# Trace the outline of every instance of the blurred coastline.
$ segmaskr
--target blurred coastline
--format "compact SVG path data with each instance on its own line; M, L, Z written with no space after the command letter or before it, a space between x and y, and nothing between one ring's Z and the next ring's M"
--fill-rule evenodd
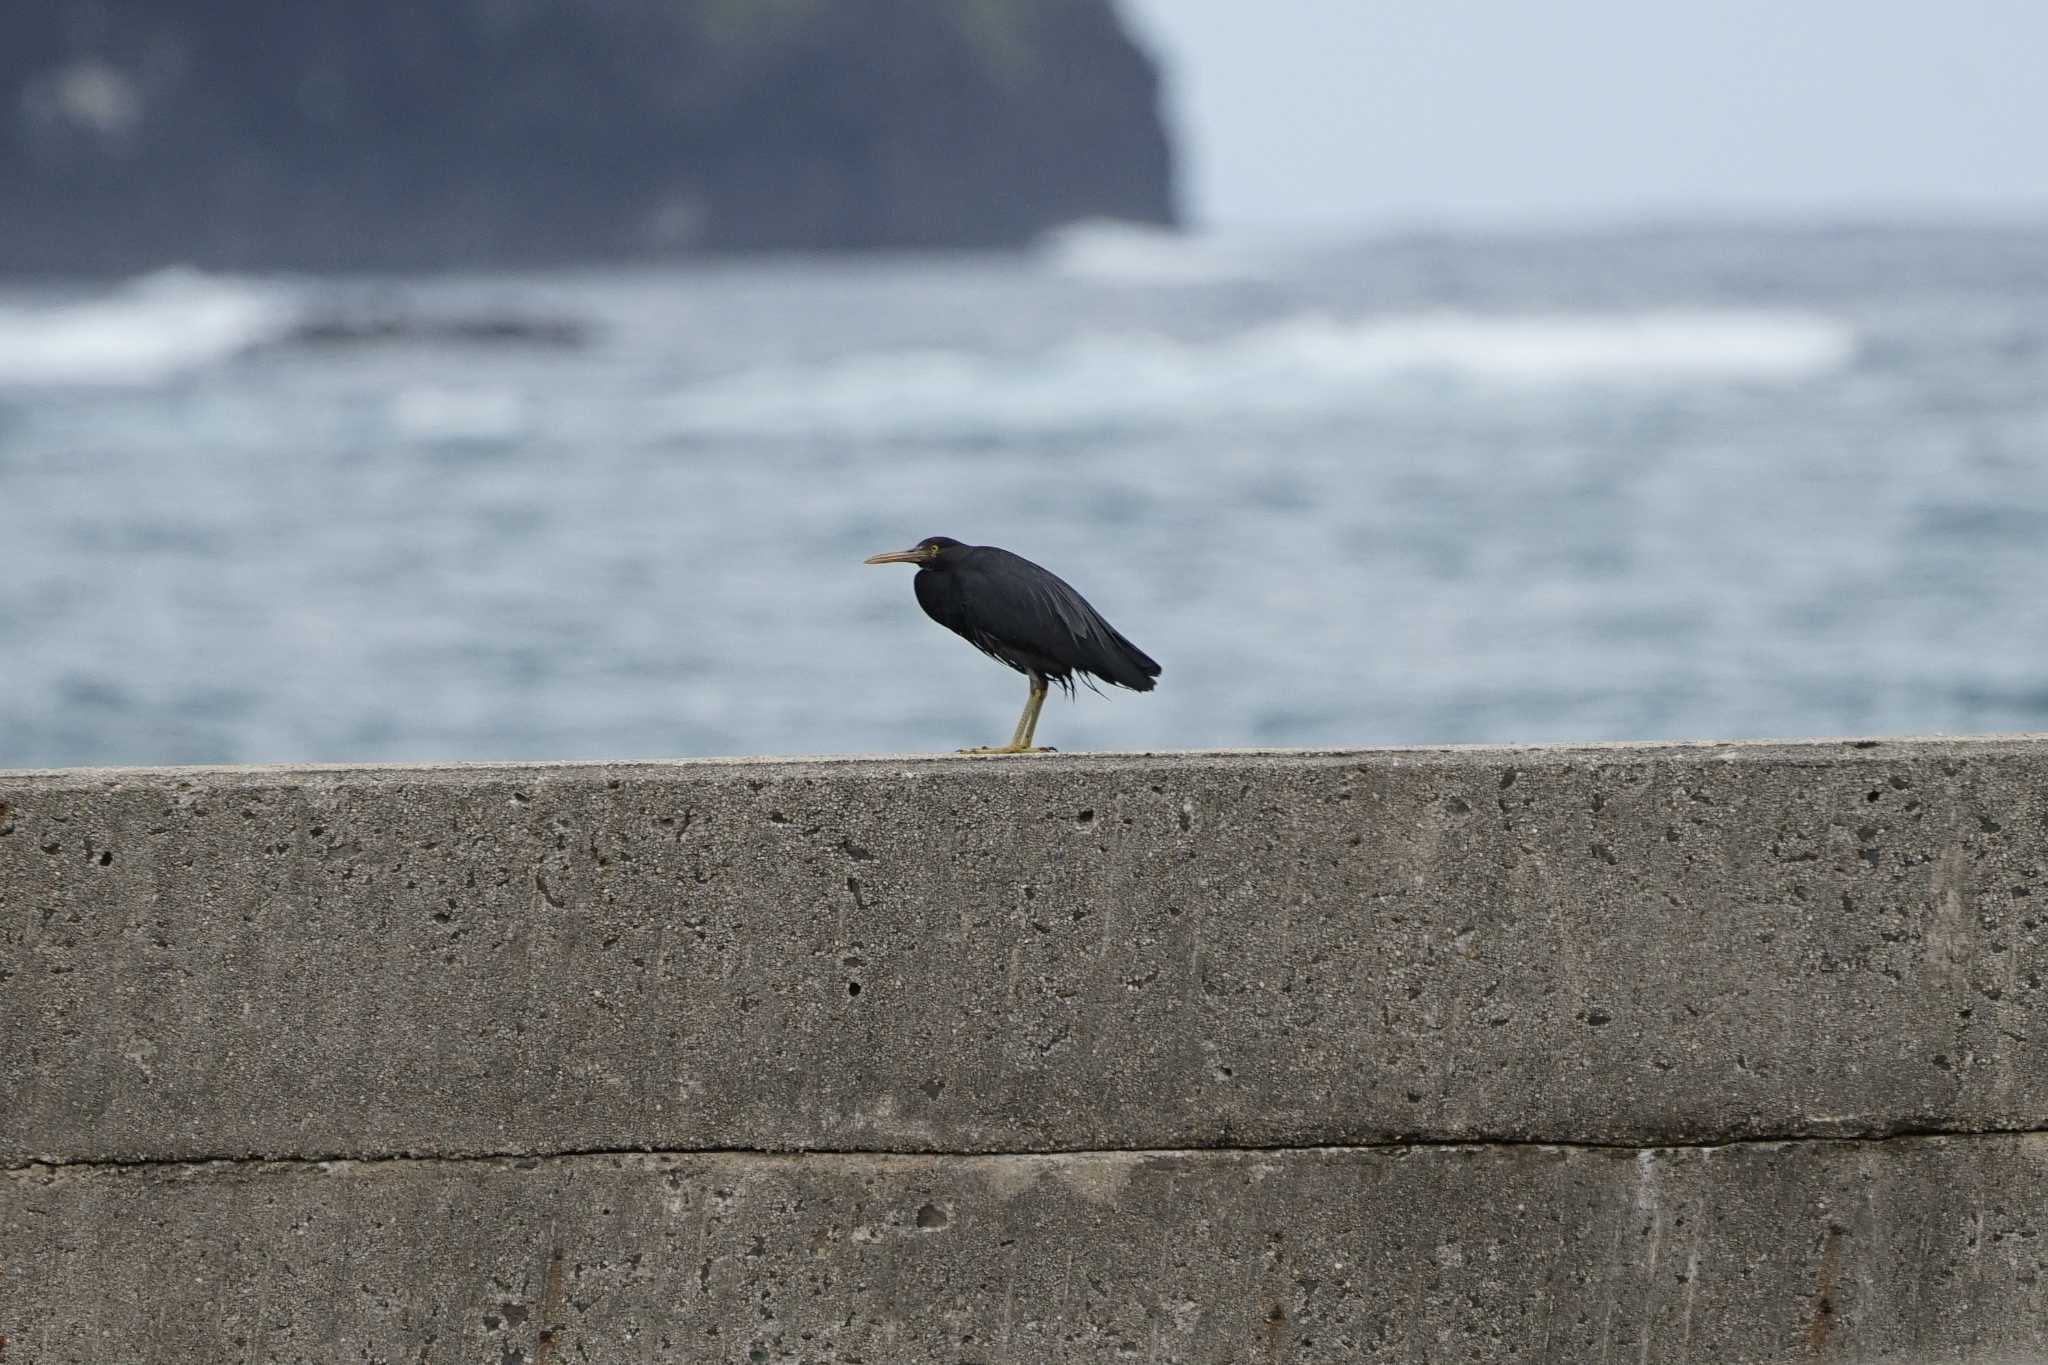
M216 270L419 270L665 260L732 252L1017 247L1058 224L1094 215L1165 225L1176 218L1174 170L1153 61L1130 39L1112 0L607 0L358 0L342 8L309 0L47 0L0 16L0 275L123 275L180 263Z

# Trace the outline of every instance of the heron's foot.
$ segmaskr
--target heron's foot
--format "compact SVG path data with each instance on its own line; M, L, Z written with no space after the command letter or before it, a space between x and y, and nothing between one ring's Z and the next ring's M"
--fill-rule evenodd
M1054 748L1047 746L1006 745L965 748L956 751L962 755L977 756L998 756L1057 752Z

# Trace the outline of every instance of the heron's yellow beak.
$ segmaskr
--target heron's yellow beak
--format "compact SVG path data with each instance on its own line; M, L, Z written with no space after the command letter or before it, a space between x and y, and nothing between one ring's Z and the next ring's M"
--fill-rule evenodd
M909 549L872 555L862 562L867 565L877 565L893 563L906 563L921 564L937 556L937 550L933 547L919 546Z

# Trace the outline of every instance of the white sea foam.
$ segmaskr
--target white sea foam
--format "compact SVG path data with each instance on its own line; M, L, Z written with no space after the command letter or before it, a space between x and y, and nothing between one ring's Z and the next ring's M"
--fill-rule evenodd
M1089 220L1072 223L1047 234L1038 244L1039 260L1055 274L1109 284L1160 285L1198 285L1253 278L1269 272L1257 253L1245 246L1156 227L1108 220Z
M178 268L144 275L94 299L54 304L0 305L0 386L145 386L216 362L285 333L297 313L290 291L252 281Z
M1434 313L1343 323L1312 315L1264 327L1245 338L1252 349L1330 374L1374 377L1406 373L1435 373L1483 380L1531 384L1798 381L1841 368L1854 356L1855 338L1851 328L1827 318L1791 313L1700 311L1603 316L1586 314L1504 316Z
M1418 379L1520 388L1796 383L1834 372L1852 361L1857 340L1851 327L1825 317L1790 313L1720 311L1549 315L1404 314L1346 320L1306 313L1201 342L1130 333L1078 338L1034 357L994 357L944 349L861 354L818 365L758 369L692 387L674 396L666 416L675 430L701 433L795 435L821 433L934 435L960 431L1050 431L1095 425L1138 426L1346 411L1384 399L1392 386Z

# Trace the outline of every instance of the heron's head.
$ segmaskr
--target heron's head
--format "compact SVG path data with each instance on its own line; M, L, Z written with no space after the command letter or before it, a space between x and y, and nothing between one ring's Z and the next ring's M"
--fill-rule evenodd
M942 536L928 537L909 549L873 555L864 560L864 564L873 565L896 563L913 563L921 568L943 567L969 548L957 540Z

